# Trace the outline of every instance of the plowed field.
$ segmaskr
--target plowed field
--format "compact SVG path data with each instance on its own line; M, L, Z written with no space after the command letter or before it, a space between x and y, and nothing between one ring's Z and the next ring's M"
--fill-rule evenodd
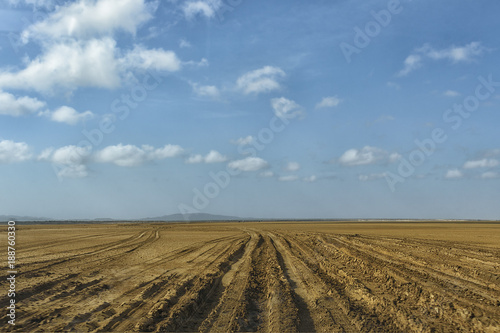
M0 324L1 331L159 332L500 332L500 224L490 223L256 223L48 225L17 226L17 257L19 273L16 280L16 327L8 326L6 315ZM8 299L5 291L0 297L0 303L5 310ZM6 290L6 268L2 273L2 290ZM0 235L3 244L7 237L4 229Z

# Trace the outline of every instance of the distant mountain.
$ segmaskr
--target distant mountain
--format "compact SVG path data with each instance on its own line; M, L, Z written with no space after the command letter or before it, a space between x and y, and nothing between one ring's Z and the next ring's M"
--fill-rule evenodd
M156 217L151 217L140 219L146 221L180 221L178 222L187 221L219 221L238 220L242 220L242 218L233 216L217 215L210 214L204 213L194 213L190 214L175 214L167 215Z
M0 221L12 221L10 220L17 221L43 221L52 220L52 219L44 217L37 217L27 216L7 215L0 215Z

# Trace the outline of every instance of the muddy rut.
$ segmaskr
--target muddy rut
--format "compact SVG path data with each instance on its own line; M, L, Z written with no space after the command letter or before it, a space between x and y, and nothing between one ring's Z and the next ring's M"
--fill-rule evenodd
M396 237L290 231L232 224L219 233L213 231L210 237L202 234L210 231L209 226L199 232L199 239L188 237L172 246L172 226L144 225L118 231L111 230L113 237L72 234L71 238L36 242L19 253L20 270L17 294L17 324L13 328L4 321L0 325L1 331L150 332L500 332L500 249L471 243ZM3 296L1 305L8 300Z

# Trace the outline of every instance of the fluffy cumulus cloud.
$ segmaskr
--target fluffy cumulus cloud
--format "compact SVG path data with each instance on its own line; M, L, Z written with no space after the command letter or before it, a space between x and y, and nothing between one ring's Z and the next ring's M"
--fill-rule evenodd
M152 18L151 7L146 4L143 0L100 0L98 1L79 1L70 3L59 8L45 19L30 26L23 32L22 36L25 41L33 38L45 40L50 39L58 39L67 37L84 38L90 38L101 35L110 34L118 30L120 30L135 34L137 27L142 23Z
M208 164L213 163L219 163L226 162L228 158L217 151L213 150L212 150L205 156L199 154L193 155L192 155L188 158L187 158L185 162L189 164L206 163Z
M191 19L198 15L203 16L207 18L213 18L221 6L223 5L222 0L206 0L204 1L187 1L182 7L184 14L187 19Z
M146 49L141 46L136 46L122 57L118 56L120 52L116 47L116 43L111 37L86 41L70 40L52 45L42 54L28 63L25 69L18 71L12 71L0 70L0 87L34 90L43 93L53 93L58 90L65 91L72 91L80 87L90 87L111 89L119 87L125 74L130 70L151 68L161 71L178 71L181 67L181 63L174 52L161 49Z
M178 71L182 64L174 52L161 49L148 49L138 44L128 51L118 48L112 33L119 31L124 31L134 35L139 25L152 18L152 13L156 8L158 2L146 2L142 0L98 0L96 1L85 1L69 2L59 7L45 19L31 25L22 34L24 41L34 41L40 44L41 53L25 62L24 68L19 70L7 69L0 69L0 88L9 88L31 90L46 94L52 94L58 92L72 92L80 87L88 87L112 89L118 87L131 71L151 68L160 71Z
M71 91L79 87L115 88L120 85L120 77L115 56L115 50L116 44L114 40L109 38L104 38L82 42L73 40L51 46L41 55L29 62L25 69L15 72L0 70L0 87L34 90L43 93L52 93L56 90Z
M247 172L253 171L257 171L268 167L269 165L266 161L261 158L257 157L247 157L247 158L230 162L228 165L229 168Z
M90 111L80 112L80 113L73 108L67 106L63 106L52 112L50 111L46 111L39 114L49 117L52 121L69 124L70 125L74 125L80 122L93 118L94 114Z
M184 151L182 147L175 145L167 145L161 148L156 149L152 146L146 145L139 147L132 145L117 144L119 145L109 146L95 153L94 160L99 163L111 163L119 166L126 167L138 166L150 161L159 160L174 157L181 155Z
M19 162L23 162L29 160L32 156L30 147L26 143L22 142L16 142L9 140L0 140L0 164L14 163Z
M57 149L49 148L45 150L38 156L38 160L52 163L55 170L59 178L82 178L88 175L87 163L89 163L91 158L91 149L87 147L81 147L70 145Z
M447 60L453 64L464 62L470 62L476 59L484 53L485 49L480 42L472 42L463 46L453 46L443 49L435 49L428 44L426 44L420 48L416 49L414 53L408 56L405 60L403 69L398 72L397 76L405 76L422 66L422 64L425 59L436 60Z
M255 70L246 73L237 79L236 85L237 89L241 91L246 94L250 94L252 93L256 94L268 92L275 90L277 90L281 88L279 81L282 78L286 75L284 71L277 67L265 66L265 67Z
M271 105L273 109L276 116L280 118L294 118L298 116L302 116L304 113L303 108L293 100L290 100L284 97L279 98L275 98L271 100Z
M9 93L0 90L0 115L19 116L31 114L35 113L46 106L46 103L38 100L38 99L25 96L21 97L17 97Z
M500 163L497 159L491 159L483 158L485 159L465 161L463 168L465 169L486 168L490 168L498 166Z
M386 151L376 147L366 146L360 149L350 149L343 153L338 160L339 163L346 166L350 166L365 165L381 163L389 163L397 161L400 157L400 155L396 153L389 153Z
M448 169L445 175L445 178L448 179L459 179L464 177L464 175L462 171L458 169L450 169L449 171Z
M340 104L341 100L338 96L329 96L331 97L326 97L322 99L319 103L315 104L317 109L322 108L330 108L338 106Z

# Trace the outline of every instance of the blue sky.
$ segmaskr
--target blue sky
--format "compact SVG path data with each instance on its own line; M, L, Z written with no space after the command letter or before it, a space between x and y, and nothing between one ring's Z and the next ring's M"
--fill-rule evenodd
M0 213L58 218L135 218L168 214L200 212L263 218L464 218L499 219L500 170L500 94L498 1L408 1L180 0L158 1L136 0L2 0L0 12Z

